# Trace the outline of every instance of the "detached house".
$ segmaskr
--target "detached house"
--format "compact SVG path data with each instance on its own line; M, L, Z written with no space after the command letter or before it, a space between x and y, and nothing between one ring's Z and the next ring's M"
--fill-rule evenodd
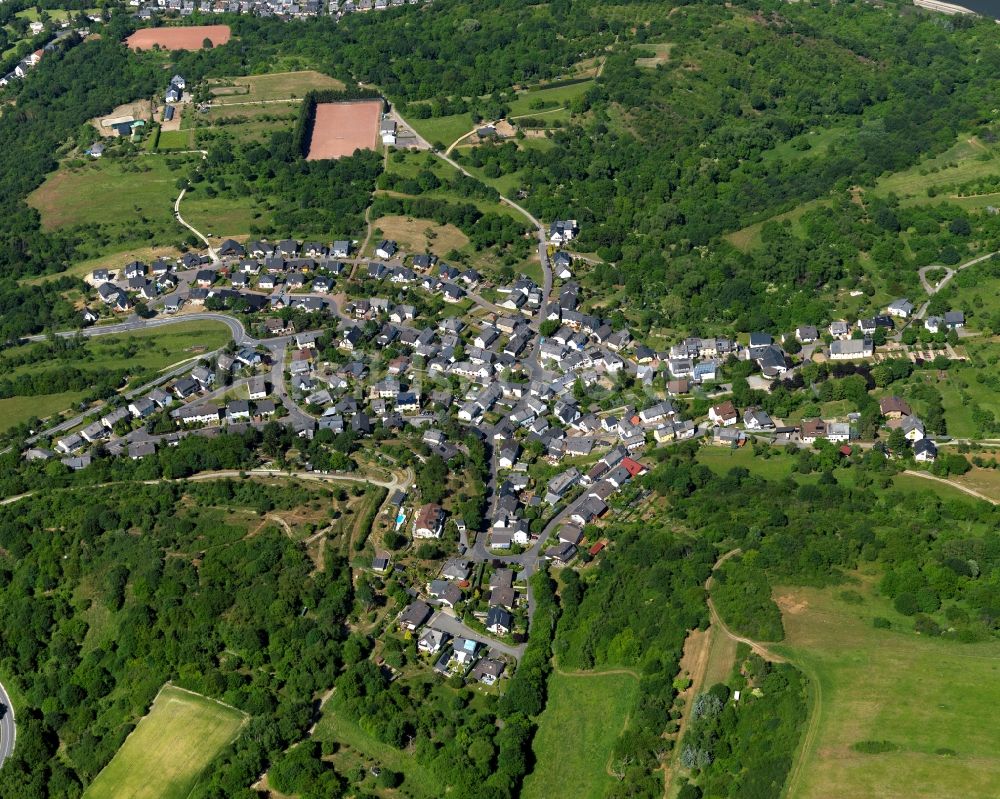
M399 623L401 628L411 632L417 630L432 615L432 611L429 605L421 600L417 600L405 608L399 616Z
M420 508L414 521L413 532L414 538L427 539L431 538L436 539L440 538L443 531L444 513L440 506L433 503L427 503Z
M561 244L569 242L575 237L578 232L578 228L576 220L556 220L551 223L549 233L549 239L552 244Z
M738 420L738 414L732 401L727 401L709 409L709 418L715 425L729 426L735 424Z
M391 240L382 240L377 247L375 253L379 258L390 259L395 255L398 250L396 242Z

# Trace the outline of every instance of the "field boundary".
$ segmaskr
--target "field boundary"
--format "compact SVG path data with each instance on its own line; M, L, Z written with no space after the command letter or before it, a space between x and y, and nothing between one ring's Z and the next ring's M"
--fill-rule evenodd
M219 754L238 739L251 717L248 713L221 701L167 681L157 692L145 713L137 722L110 759L84 790L84 797L118 796L124 791L130 796L138 792L143 795L154 789L161 789L161 795L190 797L201 783ZM174 773L169 770L160 776L159 782L139 788L134 780L136 774L142 775L142 768L157 750L148 748L158 732L169 740L178 734L177 717L171 718L172 709L168 709L171 702L179 702L188 718L180 720L189 724L203 716L214 724L217 732L226 732L225 727L233 726L232 732L224 738L215 735L210 745L215 749L205 750L200 737L194 742L200 757L181 761L184 765ZM212 706L224 709L225 716L210 715ZM185 792L180 792L187 783L191 787ZM148 740L139 741L139 734ZM201 758L205 763L198 768Z

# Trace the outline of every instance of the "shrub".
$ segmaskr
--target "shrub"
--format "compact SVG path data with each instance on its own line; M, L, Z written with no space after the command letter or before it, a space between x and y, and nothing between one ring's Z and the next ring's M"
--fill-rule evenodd
M907 592L898 595L894 601L894 606L898 613L908 616L912 616L918 612L920 608L914 595Z
M897 751L900 747L892 742L885 740L864 740L852 744L851 748L855 751L870 754L876 754Z

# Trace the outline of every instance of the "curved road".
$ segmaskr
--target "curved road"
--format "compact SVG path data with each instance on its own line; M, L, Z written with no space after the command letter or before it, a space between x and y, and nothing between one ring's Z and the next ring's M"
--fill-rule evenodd
M13 752L16 741L16 730L13 706L4 687L0 684L0 703L3 707L3 714L0 718L0 769Z
M221 322L229 328L237 345L255 346L260 342L248 335L242 323L237 319L226 314L211 312L202 312L195 314L189 314L146 320L134 315L123 322L55 333L58 337L72 337L79 335L90 337L130 332L139 330L195 321L209 320ZM24 337L24 341L45 341L48 337L48 333Z
M976 264L989 259L996 255L1000 254L1000 251L996 252L991 252L977 257L954 268L941 264L932 264L919 268L918 273L922 286L928 295L934 295L946 286L956 273ZM932 286L929 282L926 277L927 272L933 269L945 269L945 275L937 284Z
M543 275L543 301L533 324L536 331L544 318L546 306L548 305L553 283L553 276L547 253L548 242L545 228L539 220L519 204L499 194L500 201L522 214L536 229L539 241L538 253ZM399 114L398 110L393 109L394 114L398 121L411 130L417 140L419 146L430 150L438 157L467 177L480 180L455 161L449 156L450 148L443 153L434 149L432 145L417 133L415 128ZM476 304L483 305L484 301Z

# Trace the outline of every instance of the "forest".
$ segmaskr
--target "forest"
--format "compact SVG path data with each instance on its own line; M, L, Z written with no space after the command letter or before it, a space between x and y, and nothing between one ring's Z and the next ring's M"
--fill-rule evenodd
M249 538L246 527L206 513L207 508L257 507L264 500L288 508L318 498L311 489L256 486L248 494L244 488L223 483L192 486L130 484L93 491L47 491L0 510L0 585L6 598L0 611L4 628L19 634L0 638L0 664L24 700L18 711L18 744L12 759L0 773L0 796L23 799L77 795L112 756L166 680L237 706L253 716L244 735L228 750L198 794L207 797L241 797L271 759L301 736L310 723L314 693L332 684L341 662L345 618L353 601L349 566L329 550L323 571L317 571L302 547L273 526Z

